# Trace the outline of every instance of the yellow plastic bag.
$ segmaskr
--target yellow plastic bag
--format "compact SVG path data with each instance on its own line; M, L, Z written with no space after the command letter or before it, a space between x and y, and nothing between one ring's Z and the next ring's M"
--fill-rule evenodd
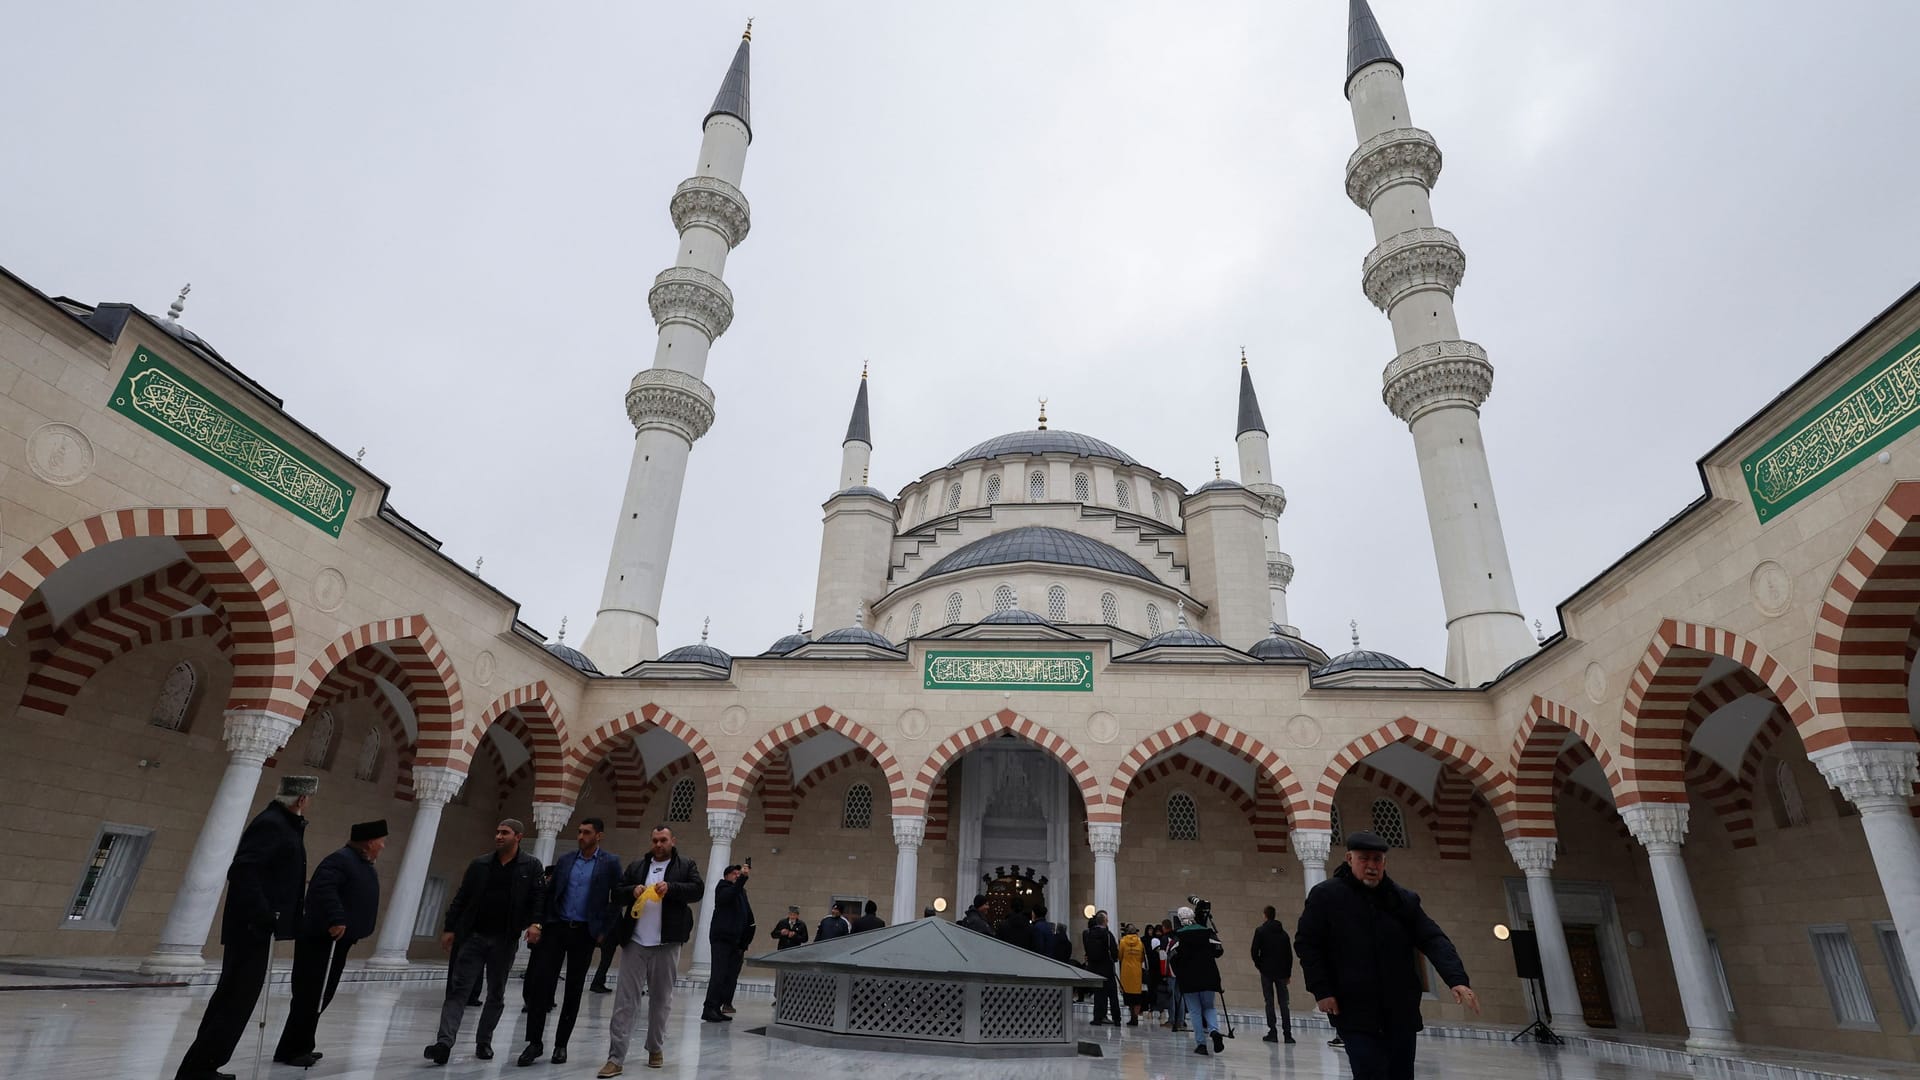
M646 905L650 903L659 902L652 887L643 889L632 905L630 913L632 917L636 919L640 918Z

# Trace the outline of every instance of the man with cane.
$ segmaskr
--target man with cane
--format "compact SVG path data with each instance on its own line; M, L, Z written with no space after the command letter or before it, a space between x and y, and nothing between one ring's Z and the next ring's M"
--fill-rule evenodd
M388 824L383 820L352 825L348 844L325 857L315 870L308 887L303 928L295 944L289 1011L272 1061L309 1068L324 1056L313 1047L319 1015L333 998L350 949L358 940L371 936L375 928L380 885L374 864L387 843Z
M220 1068L230 1060L268 978L274 940L293 938L298 930L307 865L303 837L306 810L319 782L313 776L283 776L276 796L243 831L227 874L228 889L221 930L222 957L220 974L193 1041L176 1072L174 1080L221 1080Z

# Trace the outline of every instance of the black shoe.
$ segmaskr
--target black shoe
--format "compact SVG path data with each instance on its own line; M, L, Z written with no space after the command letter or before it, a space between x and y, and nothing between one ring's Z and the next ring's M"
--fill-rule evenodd
M1295 1037L1289 1032L1284 1035L1283 1043L1290 1044L1294 1044L1296 1041Z
M309 1069L324 1056L321 1052L315 1051L287 1059L279 1063L287 1064L304 1069Z
M704 1010L700 1018L704 1022L725 1022L728 1018L716 1011Z
M516 1060L517 1065L523 1067L529 1066L536 1062L544 1052L544 1045L539 1041L531 1041L523 1050Z
M489 1060L493 1059L495 1055L490 1043L485 1042L481 1042L476 1045L475 1056L481 1060Z
M424 1057L438 1065L446 1065L449 1059L451 1049L449 1045L436 1042L425 1047Z
M557 1045L552 1054L550 1061L554 1064L564 1064L569 1059L565 1045Z
M718 1014L718 1019L724 1022L733 1022L734 1017L723 1012L723 1013Z
M1279 1036L1274 1032L1270 1030L1263 1036L1262 1042L1275 1043L1279 1042Z
M1196 1045L1195 1052L1197 1054L1205 1056L1209 1055L1209 1049L1203 1044Z
M483 1001L481 997L475 996L468 999L467 1004L470 1007L479 1007L483 1005Z
M1338 1035L1328 1041L1327 1045L1331 1047L1340 1048L1344 1047L1344 1040Z
M1221 1033L1217 1030L1211 1032L1210 1035L1215 1053L1224 1053L1224 1039Z
M603 983L595 983L590 987L590 991L594 993L611 993L613 988Z
M1090 1020L1089 1026L1106 1026L1106 1022L1099 1019Z

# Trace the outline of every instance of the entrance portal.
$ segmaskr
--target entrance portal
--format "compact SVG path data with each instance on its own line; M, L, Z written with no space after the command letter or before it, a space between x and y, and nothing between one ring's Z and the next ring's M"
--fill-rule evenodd
M993 739L968 751L953 767L960 775L949 780L949 790L957 796L953 817L958 839L956 896L988 893L997 917L1018 897L1029 910L1038 901L1057 914L1067 911L1071 840L1068 826L1073 785L1064 767L1044 751L1012 737ZM998 879L1012 879L996 891Z

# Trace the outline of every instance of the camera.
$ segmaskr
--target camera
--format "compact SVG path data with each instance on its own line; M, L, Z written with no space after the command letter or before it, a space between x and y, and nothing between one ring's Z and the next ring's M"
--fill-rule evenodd
M1211 928L1213 924L1210 901L1196 895L1189 895L1188 902L1194 913L1193 923Z

